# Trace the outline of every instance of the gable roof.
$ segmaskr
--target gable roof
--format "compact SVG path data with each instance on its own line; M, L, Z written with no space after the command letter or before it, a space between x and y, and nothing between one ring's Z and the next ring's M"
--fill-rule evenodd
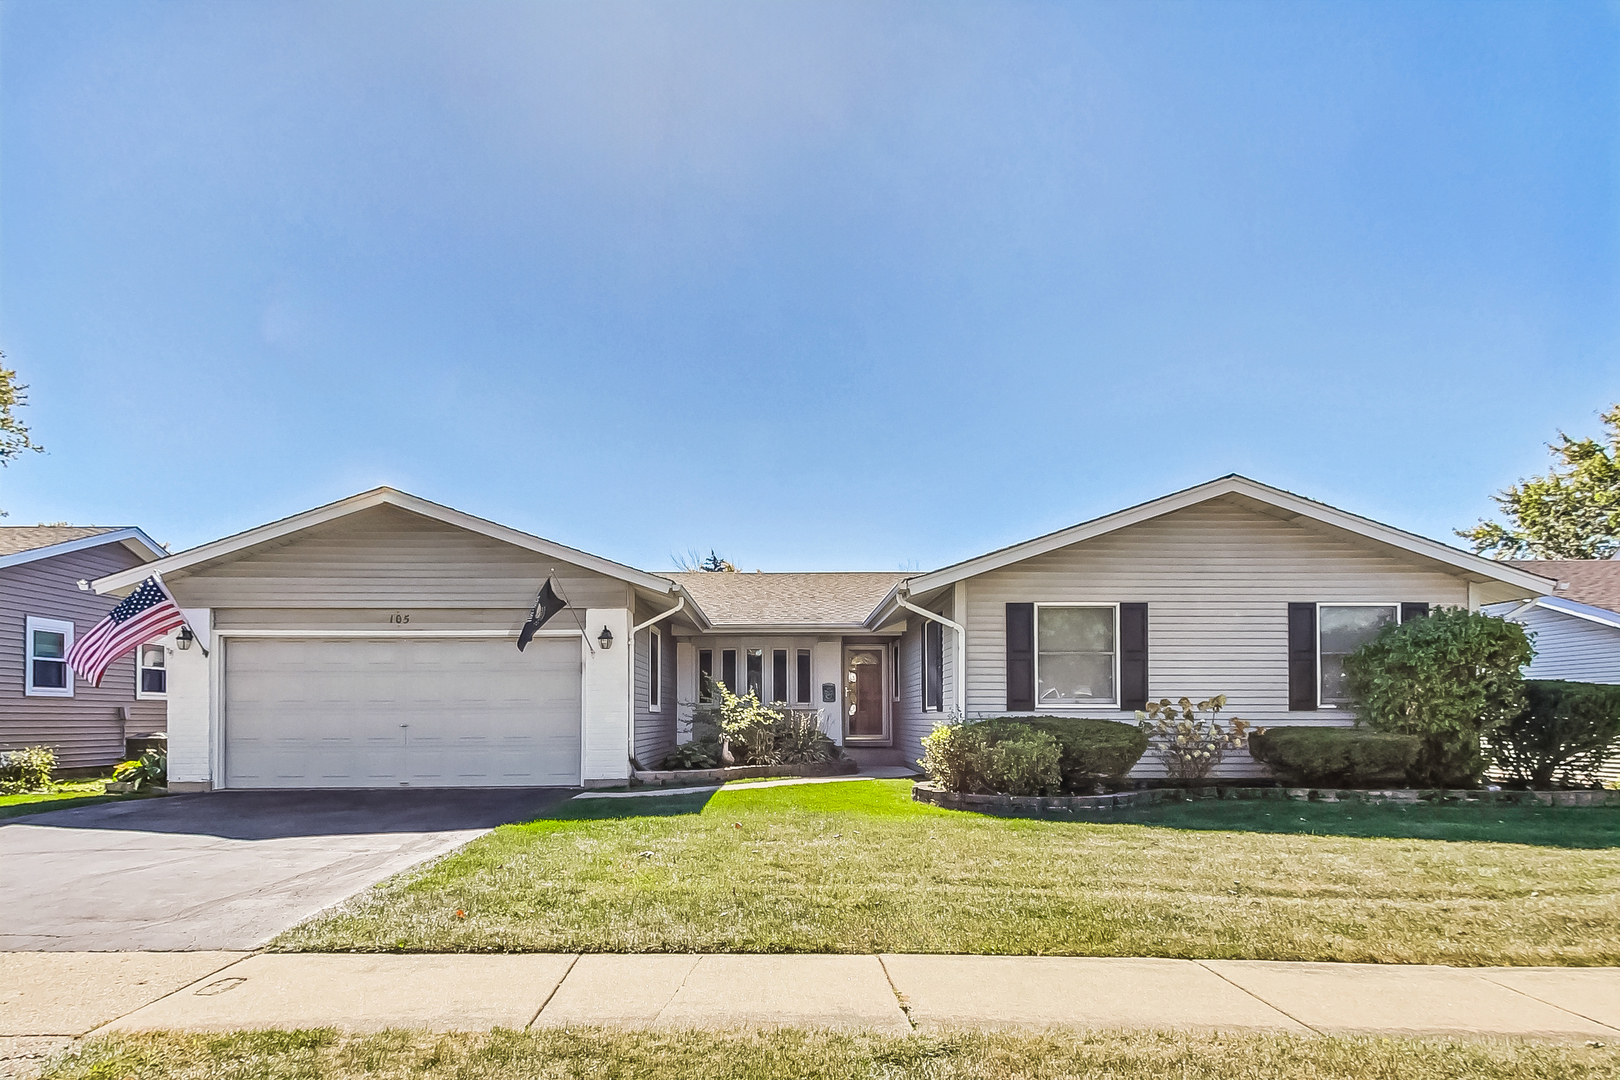
M112 543L122 543L147 563L162 558L168 553L158 544L137 527L36 525L0 527L0 568L19 565Z
M1532 609L1538 609L1580 619L1615 629L1620 629L1620 613L1608 609L1550 596L1541 596L1530 600L1514 604L1493 605L1489 612L1519 622L1519 616Z
M755 573L682 572L669 575L695 600L714 627L862 627L867 617L905 574L897 572Z
M1552 581L1516 566L1485 558L1258 482L1234 473L1227 476L927 573L904 579L867 620L868 627L886 619L896 605L895 598L902 593L920 594L1226 495L1240 495L1283 512L1284 519L1303 518L1335 527L1443 563L1481 581L1499 581L1537 595L1552 592Z
M1607 610L1612 613L1620 611L1620 560L1511 560L1506 563L1529 572L1556 579L1558 583L1552 591L1556 598Z
M431 502L389 487L381 487L162 558L155 565L139 567L98 579L91 584L97 593L119 592L134 587L152 573L170 573L275 540L285 536L376 507L388 505L579 566L660 594L670 594L678 588L670 579L646 573L624 565Z

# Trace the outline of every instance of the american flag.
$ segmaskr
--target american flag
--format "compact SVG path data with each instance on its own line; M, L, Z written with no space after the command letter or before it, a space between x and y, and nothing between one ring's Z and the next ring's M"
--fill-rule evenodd
M68 655L69 662L80 677L97 687L105 670L115 661L138 646L185 624L185 619L177 605L155 577L149 577L89 632L75 641Z

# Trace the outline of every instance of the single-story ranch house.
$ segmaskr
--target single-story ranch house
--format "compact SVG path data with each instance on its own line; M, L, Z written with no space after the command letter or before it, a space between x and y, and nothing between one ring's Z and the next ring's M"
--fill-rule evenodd
M1077 714L1127 720L1147 698L1228 694L1228 713L1265 724L1349 724L1341 657L1380 627L1447 604L1471 607L1550 594L1555 582L1238 476L1230 476L926 574L650 574L384 487L94 581L97 593L125 594L155 570L187 613L199 641L170 658L168 706L171 787L183 789L617 784L629 777L632 757L652 767L672 748L706 675L769 699L820 710L825 731L859 759L895 763L916 759L921 737L948 715ZM567 604L522 652L514 641L548 575Z

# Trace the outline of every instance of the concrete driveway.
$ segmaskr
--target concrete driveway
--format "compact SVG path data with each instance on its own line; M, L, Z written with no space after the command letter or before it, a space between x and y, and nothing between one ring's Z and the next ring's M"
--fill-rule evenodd
M0 826L0 951L237 950L255 948L281 931L385 877L452 850L500 824L534 819L573 793L570 789L526 789L230 792L100 805L25 817Z

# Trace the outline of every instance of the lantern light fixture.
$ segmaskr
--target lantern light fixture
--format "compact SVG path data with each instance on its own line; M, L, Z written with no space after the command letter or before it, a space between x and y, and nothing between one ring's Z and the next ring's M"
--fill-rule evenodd
M613 642L613 635L608 627L604 625L603 629L598 638L598 642L604 651L610 650Z

